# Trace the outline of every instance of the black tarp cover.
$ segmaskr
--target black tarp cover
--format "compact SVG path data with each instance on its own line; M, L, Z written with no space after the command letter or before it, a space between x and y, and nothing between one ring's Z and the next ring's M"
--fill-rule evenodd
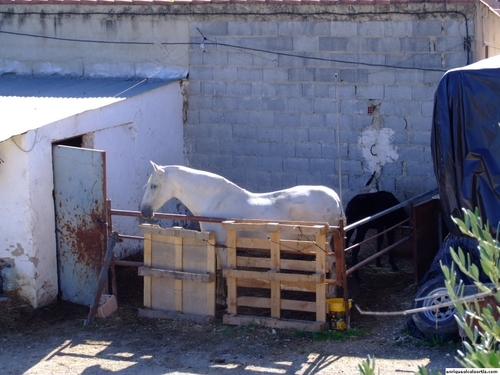
M495 233L500 219L500 55L464 67L448 71L441 80L435 94L431 147L435 171L443 214L451 234L460 235L460 231L452 221L451 216L463 219L462 207L473 211L478 207L483 221L489 220L491 232Z

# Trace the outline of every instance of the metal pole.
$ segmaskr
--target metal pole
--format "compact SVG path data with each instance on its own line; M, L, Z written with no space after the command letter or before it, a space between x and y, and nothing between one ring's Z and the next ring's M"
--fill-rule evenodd
M183 220L221 223L228 219L222 218L209 217L199 216L191 216L180 214L167 214L154 212L154 218L157 219ZM124 216L137 217L142 217L141 213L138 211L122 210L112 209L111 212L112 215Z
M118 233L114 232L108 239L108 244L103 266L102 266L94 299L93 303L89 312L88 318L84 323L85 326L92 324L94 318L97 311L102 293L103 290L108 277L108 271L113 255L113 250L115 245L119 240Z
M370 221L385 215L388 213L405 206L408 204L421 199L429 195L433 195L438 193L437 188L428 192L421 194L403 202L390 208L368 217L361 220L352 224L345 226L344 230L347 232L357 227Z

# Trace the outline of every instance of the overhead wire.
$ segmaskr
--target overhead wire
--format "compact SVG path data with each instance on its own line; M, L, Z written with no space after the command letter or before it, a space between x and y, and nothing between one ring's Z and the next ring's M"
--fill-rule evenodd
M209 41L210 42L205 42L205 45L213 45L222 46L230 48L240 49L250 51L266 53L271 53L275 54L279 56L284 56L312 60L328 62L333 62L346 64L359 65L373 67L380 67L398 69L414 70L431 71L443 72L447 70L443 69L410 67L400 66L388 64L381 64L365 62L353 61L338 59L327 58L311 56L282 52L278 52L262 49L250 47L246 47L234 45L226 43L222 43L217 41Z
M209 39L203 36L203 42L161 42L160 45L200 45L203 50L205 50L205 46L210 45L218 46L247 51L257 52L302 59L329 62L340 63L349 65L358 65L370 67L376 67L409 70L415 70L435 72L444 72L448 69L445 69L404 66L389 64L383 64L358 61L353 61L342 59L337 59L300 54L276 51L252 47L248 47L227 43L217 41ZM117 44L144 45L154 45L159 43L151 42L123 41L105 41L82 39L67 38L46 36L24 33L11 32L3 30L0 30L0 34L9 34L21 36L41 38L64 41L68 41L82 43ZM410 60L412 56L408 56L405 60L406 61Z
M20 146L15 140L14 136L10 137L10 138L16 147L23 152L28 153L32 151L37 143L38 143L37 139L38 133L38 128L34 129L35 134L34 135L34 139L32 144L29 148L25 149Z
M445 72L446 69L429 68L421 67L400 66L391 64L381 64L359 61L351 61L343 59L336 59L283 52L275 51L220 42L209 39L197 28L203 39L202 43L196 42L161 42L160 45L200 45L203 50L205 50L205 45L212 45L249 51L274 54L278 56L284 56L303 59L365 66L370 67L378 67L409 70L417 70L434 72ZM366 12L347 13L326 11L318 12L285 12L281 11L275 12L212 12L209 14L218 15L231 15L236 16L240 15L251 16L249 15L260 16L264 15L271 16L285 15L292 16L340 16L357 17L368 16L407 15L419 16L439 13L444 14L452 14L464 17L466 35L464 44L467 54L467 64L470 64L470 52L471 48L468 27L467 15L463 12L451 10L433 10L435 11L409 12L393 11L372 13ZM68 38L0 30L0 34L5 34L30 37L81 43L89 43L125 45L153 45L158 43L153 42L131 41L116 41L84 39ZM116 13L116 17L131 16L185 15L196 15L207 14L195 12L162 11L157 13L133 12ZM23 12L22 16L31 15L43 15L45 17L52 15L82 15L82 13L72 12L59 12L55 13L45 12ZM108 13L100 12L85 13L86 17L94 15L109 15ZM0 13L7 16L20 15L20 14L5 11Z
M73 42L80 43L85 43L108 44L114 44L118 45L122 44L127 45L154 45L159 43L152 42L130 41L113 41L105 40L85 39L81 39L60 37L41 35L28 33L24 33L2 30L0 30L0 34L4 34L20 36L52 40ZM161 45L187 45L192 44L196 45L200 43L190 42L167 42L169 43L162 42Z

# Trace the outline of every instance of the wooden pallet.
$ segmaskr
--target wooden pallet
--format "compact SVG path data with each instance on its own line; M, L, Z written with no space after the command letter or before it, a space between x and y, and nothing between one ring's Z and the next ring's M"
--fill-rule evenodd
M298 222L272 223L255 220L224 221L222 225L227 232L227 266L223 271L227 285L227 314L223 316L223 323L237 325L256 323L278 328L292 328L309 331L320 331L327 328L326 317L326 295L327 291L326 276L327 271L326 256L329 250L326 237L329 231L329 224L317 224ZM283 310L312 313L314 320L290 319L283 319ZM312 293L314 298L306 300L289 297L285 298L281 295L290 290ZM266 289L269 296L259 296L245 295L242 291L248 289ZM256 235L263 238L252 238L238 237L236 233L261 232ZM260 315L243 313L243 307L250 311L266 311ZM285 239L298 235L307 239L297 240ZM307 259L299 259L299 255ZM286 253L287 259L283 258Z
M211 232L198 232L177 227L171 228L162 228L156 225L145 225L140 225L140 232L144 234L144 266L139 268L139 275L144 277L144 303L145 309L140 309L138 316L156 318L179 319L187 319L202 323L211 322L215 316L215 284L216 278L215 247L215 234Z

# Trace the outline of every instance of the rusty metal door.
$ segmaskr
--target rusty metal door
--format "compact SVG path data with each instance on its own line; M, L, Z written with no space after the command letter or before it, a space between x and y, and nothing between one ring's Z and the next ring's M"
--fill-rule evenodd
M53 147L54 193L56 220L57 253L59 292L61 299L83 305L91 305L97 286L99 276L106 249L105 201L106 203L105 155L103 151L57 145Z

